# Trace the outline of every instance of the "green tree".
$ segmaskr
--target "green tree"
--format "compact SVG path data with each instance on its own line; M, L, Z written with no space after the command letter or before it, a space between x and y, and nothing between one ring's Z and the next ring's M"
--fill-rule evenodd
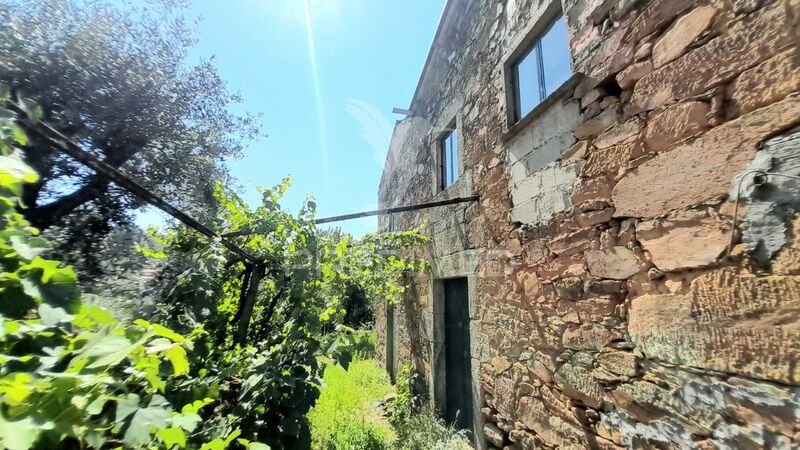
M400 251L425 241L424 237L415 232L368 236L361 240L323 235L317 232L314 222L315 204L308 200L296 216L282 209L279 202L289 186L289 179L272 189L261 189L262 201L255 209L220 187L216 192L220 215L213 225L220 235L233 235L237 245L264 262L266 276L251 308L244 306L241 290L248 277L245 263L215 242L209 242L180 227L158 237L168 258L165 267L178 273L162 296L165 300L153 319L185 333L202 328L192 355L203 372L197 372L195 386L218 387L221 391L218 420L240 429L246 438L267 443L275 448L307 448L310 443L310 431L306 415L318 397L322 367L317 357L325 355L346 366L352 358L352 349L356 337L342 323L346 313L344 302L351 286L358 286L369 297L396 301L403 292L403 276L407 271L423 268L423 262L401 256ZM325 332L341 330L335 339L326 339Z
M273 189L262 190L262 203L253 209L218 185L215 192L220 216L211 223L219 234L232 235L238 245L256 258L266 274L251 304L242 301L241 286L247 284L248 265L216 240L208 240L181 226L155 237L162 247L143 252L166 262L165 280L172 280L160 306L148 320L137 319L126 325L101 308L81 303L74 270L43 256L49 245L17 210L25 185L38 182L38 174L24 162L20 148L29 144L22 130L7 119L8 111L0 111L0 360L0 446L14 450L37 448L150 448L220 450L230 447L258 449L271 448L309 448L310 434L307 414L318 397L323 362L331 359L346 367L351 359L352 336L346 333L323 346L324 329L341 330L347 286L358 285L368 296L396 301L403 292L402 279L407 271L423 268L423 263L402 256L398 251L426 240L412 232L367 237L361 240L320 238L314 225L314 202L306 202L297 216L287 213L278 205L289 184L288 180Z
M42 256L50 246L16 209L25 186L38 181L37 173L23 161L22 153L15 147L27 145L27 139L20 129L8 120L0 118L0 300L0 447L11 450L58 449L145 448L223 450L242 433L232 428L198 429L204 411L218 397L215 392L192 391L185 388L190 370L187 354L194 348L192 340L163 326L140 320L126 326L101 308L84 304L80 300L76 274L70 267ZM260 447L242 440L241 446Z
M190 62L186 57L195 40L192 29L180 16L186 2L181 0L148 1L147 6L121 8L103 0L0 0L0 82L9 86L14 93L31 99L42 107L41 117L75 142L199 218L212 216L209 206L216 180L228 181L222 161L239 156L243 144L259 134L257 116L231 113L231 106L240 101L239 96L228 91L212 60ZM25 186L22 196L25 217L40 230L60 225L66 231L65 241L74 244L96 242L117 224L130 222L132 212L142 205L139 201L32 137L23 148L26 160L40 175L38 181Z

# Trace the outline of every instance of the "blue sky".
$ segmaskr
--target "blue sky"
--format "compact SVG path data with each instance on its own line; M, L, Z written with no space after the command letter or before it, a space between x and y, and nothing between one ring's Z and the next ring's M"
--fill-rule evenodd
M393 107L408 108L444 4L444 0L195 0L188 17L201 17L198 44L191 58L214 56L222 76L233 90L242 92L245 110L263 113L263 127L268 137L252 144L243 159L230 162L230 167L245 189L244 196L249 202L257 201L255 186L272 186L291 173L295 179L282 205L294 212L309 192L316 197L320 217L342 214L375 208L382 167L393 125L400 117L391 113ZM375 217L340 223L342 229L357 235L374 230L377 222ZM309 40L309 28L314 39Z

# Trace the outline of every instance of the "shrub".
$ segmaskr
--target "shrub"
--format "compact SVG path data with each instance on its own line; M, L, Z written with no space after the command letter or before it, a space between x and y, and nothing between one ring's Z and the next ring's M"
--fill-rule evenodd
M244 314L240 288L243 283L243 262L225 250L219 241L206 242L185 228L174 229L161 239L163 251L153 251L179 269L154 317L124 325L105 310L81 303L75 271L57 261L43 258L48 244L18 211L24 185L38 181L38 176L24 161L18 147L28 139L11 118L13 114L0 108L0 393L0 447L15 450L35 448L149 448L223 450L230 446L261 450L268 444L273 448L308 448L312 439L306 415L319 395L322 324L332 324L335 330L345 313L340 303L347 285L357 279L365 292L391 300L402 294L399 276L419 264L393 255L384 256L377 251L389 245L417 242L422 238L414 233L369 237L357 242L346 238L334 244L318 239L313 220L313 204L309 202L297 218L281 210L277 202L289 183L263 192L263 204L253 212L239 199L218 191L223 211L216 230L243 232L236 242L266 263L269 270L250 310L255 320ZM388 427L370 427L370 416L364 416L364 428L353 421L334 434L342 446L378 448L391 441ZM370 396L389 385L373 373L355 378ZM346 341L331 346L329 355L346 366L352 352Z
M404 364L399 371L397 379L397 396L391 407L392 414L390 420L397 434L397 440L393 448L400 450L458 450L471 448L465 432L447 425L439 418L431 405L424 397L415 393L414 387L418 376L410 365Z
M212 430L199 428L201 411L214 401L215 393L185 390L192 384L188 354L194 347L192 340L166 327L140 320L126 326L100 307L81 304L75 271L59 262L41 257L50 246L17 210L24 184L37 182L38 176L24 161L13 143L23 146L27 138L16 125L6 120L0 120L0 295L0 447L12 450L27 450L31 448L178 448L224 449L237 438L239 431L227 426Z
M472 448L466 435L465 431L456 429L444 423L427 403L401 422L394 425L398 437L393 449L400 450L466 450Z

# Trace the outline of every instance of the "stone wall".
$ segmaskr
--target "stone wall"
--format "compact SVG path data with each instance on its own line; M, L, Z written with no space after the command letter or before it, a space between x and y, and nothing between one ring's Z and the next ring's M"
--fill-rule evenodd
M381 218L382 231L425 226L432 243L417 252L431 261L431 271L409 275L413 287L395 308L396 334L388 338L385 305L379 305L379 356L393 340L397 361L414 364L434 402L442 401L442 332L437 280L461 275L470 278L471 350L479 447L520 449L543 448L800 448L800 180L762 173L800 174L800 55L798 51L800 0L564 0L562 4L541 0L450 0L411 108L413 116L397 123L379 192L381 205L409 204L476 193L481 201ZM520 127L508 127L506 78L508 58L559 7L567 19L575 77L536 110L534 119ZM436 139L455 118L459 131L463 175L443 193L438 190Z

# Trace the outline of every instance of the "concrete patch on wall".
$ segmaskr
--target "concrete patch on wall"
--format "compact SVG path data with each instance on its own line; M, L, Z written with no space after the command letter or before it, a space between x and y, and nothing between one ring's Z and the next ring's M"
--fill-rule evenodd
M558 213L571 209L571 191L578 180L583 163L579 162L563 165L558 162L553 162L523 179L517 181L512 174L512 184L511 193L514 206L511 213L512 221L535 226L544 226Z
M767 140L750 164L735 178L731 190L731 197L735 200L742 176L741 190L738 194L741 202L748 201L747 211L741 219L746 225L742 240L745 244L747 250L759 263L764 264L787 243L788 224L800 208L800 180L776 175L769 176L766 184L759 186L754 184L755 171L772 172L796 177L800 176L800 127L796 127L787 133Z
M510 179L510 189L514 207L511 214L512 221L535 226L545 225L558 213L571 208L570 194L581 168L574 163L563 167L558 163L563 155L575 142L574 130L581 120L579 102L575 100L557 100L540 111L535 123L526 127L507 144L507 150Z
M522 164L529 174L535 172L552 162L560 159L561 155L575 143L574 130L580 121L579 103L574 100L569 101L557 101L545 108L537 119L535 126L528 126L509 142L508 149L509 165Z

